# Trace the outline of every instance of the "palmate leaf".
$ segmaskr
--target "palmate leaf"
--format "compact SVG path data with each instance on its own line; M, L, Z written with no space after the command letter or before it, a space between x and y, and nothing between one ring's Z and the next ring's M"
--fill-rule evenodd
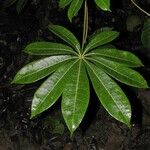
M91 60L93 62L100 68L105 72L117 80L128 85L135 87L143 88L147 88L148 86L144 78L137 72L131 69L124 66L125 65L119 64L119 63L104 59L100 57L93 57L88 59Z
M24 51L24 52L29 54L32 55L56 55L71 54L76 54L74 50L70 47L66 45L58 43L46 42L36 42L32 43L26 46L25 50Z
M72 69L72 73L71 73L65 88L63 92L62 103L62 111L64 119L72 135L81 122L84 116L88 106L89 100L89 85L87 76L84 65L82 60L80 60Z
M63 65L54 73L46 80L36 92L34 95L34 97L32 103L32 108L31 118L44 111L50 107L55 103L62 93L65 86L65 84L68 78L67 79L67 75L70 73L71 75L70 69L72 68L76 61L71 61L66 64Z
M48 29L60 38L66 42L75 49L75 51L79 52L81 48L80 45L80 43L79 42L73 34L73 33L69 31L69 30L64 27L56 25L50 25L49 24Z
M104 107L108 112L108 113L116 119L126 124L130 127L131 111L131 107L129 102L126 96L119 86L104 72L100 69L94 65L88 62L87 63L87 69L91 80L96 93L100 101Z
M89 42L85 48L85 52L89 52L88 51L100 46L108 43L112 41L118 37L119 35L119 33L115 31L113 31L109 30L111 31L106 30L108 31L103 31L98 34L96 34L91 38Z
M100 8L105 11L110 11L110 0L95 0L95 2L99 8Z
M37 61L32 62L28 64L19 71L14 78L12 82L13 83L22 84L26 84L35 82L45 77L53 72L61 65L65 62L73 58L69 55L61 55L63 56L59 55L61 56L55 56L47 57L43 59L41 59Z
M143 66L143 65L140 59L136 56L130 52L125 51L116 49L106 48L97 48L99 49L95 49L90 52L88 56L94 56L99 57L99 56L103 58L117 62L126 66L127 67L139 67Z
M148 88L147 84L145 80L138 72L134 71L131 67L138 67L142 66L142 62L134 55L129 52L118 50L112 47L108 48L102 44L106 44L114 39L118 36L118 32L112 31L103 31L92 36L92 37L86 47L81 51L80 45L78 41L74 35L67 29L63 27L53 25L49 27L52 32L57 35L66 42L69 46L62 44L58 43L46 42L35 42L30 44L25 48L25 52L29 54L36 55L50 55L50 56L31 63L22 68L17 74L14 79L12 83L31 83L39 80L49 75L47 79L40 87L36 92L33 99L31 111L31 118L41 113L49 108L56 102L58 98L62 95L62 99L61 106L63 117L72 135L77 128L80 124L85 114L88 107L89 101L89 84L88 77L91 79L94 88L101 103L111 116L120 121L130 126L131 112L130 104L127 98L121 89L117 84L113 78L119 81L128 85L140 88ZM102 48L96 48L100 46ZM87 77L87 72L89 76Z
M84 0L73 0L68 10L68 17L71 23L73 17L76 16L76 15L80 9L82 5Z

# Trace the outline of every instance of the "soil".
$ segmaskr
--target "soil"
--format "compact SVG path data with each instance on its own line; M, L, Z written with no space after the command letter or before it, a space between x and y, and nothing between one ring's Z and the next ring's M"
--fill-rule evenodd
M72 25L66 17L66 10L59 10L56 0L46 0L42 2L35 1L27 5L20 14L17 13L15 4L7 9L0 11L0 150L150 150L150 89L137 89L129 87L120 84L120 85L128 96L132 106L132 125L131 129L115 120L110 116L108 114L100 104L92 89L91 90L91 102L86 115L81 125L72 138L71 138L61 114L60 105L60 101L51 108L34 119L30 120L30 108L34 92L41 83L41 81L34 84L26 85L12 85L11 82L13 77L20 68L32 60L37 58L27 55L22 52L23 48L30 42L44 40L46 41L51 40L59 40L51 34L47 29L47 24L52 23L62 25L67 27L74 32L80 40L82 36L82 24L83 16L81 15L82 9L80 12L79 16L74 18ZM93 3L90 6L89 11L90 17L89 36L97 29L105 26L112 27L116 30L120 31L120 37L112 43L116 46L116 47L130 51L139 56L145 65L145 67L138 69L149 82L150 80L150 50L143 48L140 39L142 26L147 17L141 12L135 8L129 0L123 0L116 4L115 5L115 0L112 0L112 12L104 12L97 9ZM127 18L134 15L140 19L141 23L132 27L130 31L127 28ZM143 0L140 5L147 10L150 8L149 1Z

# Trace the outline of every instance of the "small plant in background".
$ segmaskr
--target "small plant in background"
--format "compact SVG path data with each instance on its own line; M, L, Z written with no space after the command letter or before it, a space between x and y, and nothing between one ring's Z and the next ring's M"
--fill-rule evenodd
M148 20L144 23L144 26L142 30L141 40L143 45L144 45L144 47L149 49L150 47L150 19L146 19Z
M69 5L68 12L68 17L70 21L71 21L73 17L77 14L81 7L84 2L84 0L60 0L59 2L59 6L60 8L64 8ZM96 5L100 8L105 11L110 11L110 0L95 0Z
M19 14L26 5L29 0L6 0L2 2L2 8L6 8L16 3L16 9Z
M90 96L90 90L89 81L90 79L100 102L111 116L124 123L130 128L131 111L131 107L127 97L115 81L116 80L133 87L142 88L147 88L148 86L144 78L137 72L133 68L139 67L143 66L142 62L132 53L114 48L107 48L107 44L115 39L119 36L119 33L110 29L97 32L90 37L87 42L88 28L88 10L87 1L85 0L84 22L83 33L83 39L81 45L80 43L71 31L64 27L57 25L48 25L49 30L61 39L66 42L66 44L49 42L35 42L30 44L25 48L24 52L33 55L42 55L46 57L28 64L17 73L12 83L23 84L27 84L32 83L49 76L34 94L31 110L31 119L51 107L58 99L62 94L61 108L64 119L72 135L80 124L88 108ZM64 7L70 4L68 12L70 21L76 15L83 1L78 0L60 0L60 5ZM110 10L109 6L110 4L109 0L97 0L96 2L98 6L103 8L103 10Z

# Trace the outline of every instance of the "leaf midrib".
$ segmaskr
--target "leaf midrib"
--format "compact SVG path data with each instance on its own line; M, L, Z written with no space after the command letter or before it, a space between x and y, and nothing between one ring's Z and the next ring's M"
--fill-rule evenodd
M76 110L76 106L75 108L76 105L77 99L77 94L79 86L79 81L81 69L81 66L82 60L78 60L80 61L79 64L78 73L76 86L75 95L75 99L74 108L73 112L77 111ZM75 116L74 118L75 114L76 113L73 113L72 126L73 124L74 120Z

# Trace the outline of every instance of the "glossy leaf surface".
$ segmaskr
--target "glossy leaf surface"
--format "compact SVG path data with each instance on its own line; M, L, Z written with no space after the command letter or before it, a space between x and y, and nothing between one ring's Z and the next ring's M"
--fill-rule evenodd
M94 57L91 59L89 59L96 63L97 66L102 69L108 74L110 75L117 80L128 85L135 87L143 88L147 88L148 86L144 78L137 72L118 63L104 59L100 57Z
M80 9L82 5L84 0L73 0L68 10L68 17L71 22L72 20L72 19L75 15L76 17L76 15Z
M19 71L16 75L13 81L12 82L12 83L25 84L32 83L41 79L45 77L55 71L60 65L60 64L65 62L71 59L72 59L72 57L68 55L63 55L65 56L53 56L42 59L28 64Z
M128 67L138 67L143 66L142 62L141 61L138 57L133 54L129 52L116 49L103 48L101 49L100 47L99 49L95 49L89 53L89 55L94 56L99 56L103 58L117 62L122 64Z
M130 126L131 113L131 109L130 104L126 96L119 86L104 72L93 64L88 63L87 68L88 68L88 72L92 81L93 86L98 97L100 101L109 114L115 118L116 119Z
M110 0L95 0L95 2L99 8L100 8L105 11L110 11Z
M64 27L56 25L49 25L48 27L51 32L52 32L60 38L66 42L70 45L77 51L79 52L80 50L80 46L79 42L73 34L73 33L69 31L69 30Z
M118 37L119 33L115 31L104 31L100 32L99 34L97 34L94 36L93 37L89 42L85 49L86 52L90 50L100 46L106 44L110 42L116 38Z
M72 74L70 74L70 78L69 78L63 93L62 102L62 111L64 119L72 135L73 131L74 132L81 122L84 116L88 106L89 100L89 86L88 79L86 73L85 68L81 59L72 69Z
M60 0L59 3L59 7L62 8L67 7L65 6L69 5L72 0Z
M72 61L71 62L66 64L61 67L46 80L36 92L34 95L34 97L32 103L32 107L31 112L32 110L32 114L31 116L33 117L49 108L50 107L55 103L62 93L66 83L67 79L66 80L67 75L74 64L76 62Z
M25 52L32 55L55 55L70 54L76 54L72 48L66 45L58 43L46 42L34 42L36 43L32 43L28 45L27 46L24 51Z

